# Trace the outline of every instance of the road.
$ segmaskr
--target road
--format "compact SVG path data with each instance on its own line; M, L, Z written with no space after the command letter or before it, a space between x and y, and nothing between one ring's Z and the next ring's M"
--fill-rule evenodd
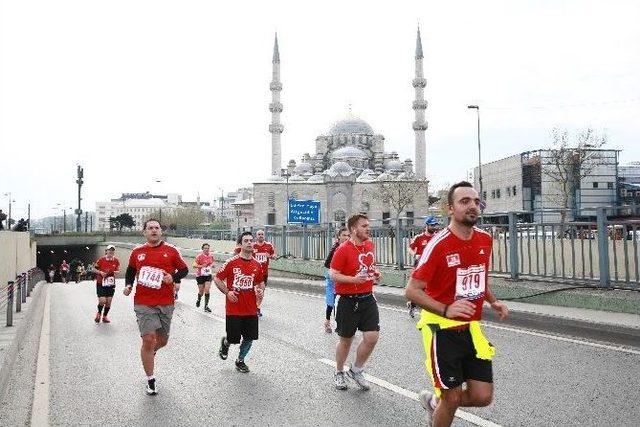
M144 394L145 380L139 359L140 340L130 298L122 296L120 280L110 317L112 324L95 324L95 286L90 282L63 285L58 283L49 286L50 334L38 347L39 332L28 335L9 388L21 396L34 395L34 383L40 384L35 393L34 412L23 402L10 407L11 396L5 396L0 416L14 424L28 422L45 403L51 425L204 425L335 425L339 424L413 426L424 425L424 414L414 394L429 384L423 369L423 350L415 324L400 307L381 306L381 339L366 370L376 383L369 392L358 391L354 385L346 392L333 389L333 361L336 336L323 333L324 299L316 295L268 287L260 327L260 339L254 344L247 362L252 372L244 375L235 371L233 360L239 349L232 347L228 361L221 361L217 355L219 340L224 333L224 296L212 289L212 315L195 308L196 281L184 280L174 317L170 344L158 353L156 366L159 394L153 398ZM569 425L640 425L638 367L640 363L640 349L531 331L524 328L488 323L485 331L498 350L494 365L496 390L494 403L488 408L467 408L455 422L456 426L485 425L526 426ZM39 370L47 360L50 379L48 390L36 377L36 364L26 362L39 358Z

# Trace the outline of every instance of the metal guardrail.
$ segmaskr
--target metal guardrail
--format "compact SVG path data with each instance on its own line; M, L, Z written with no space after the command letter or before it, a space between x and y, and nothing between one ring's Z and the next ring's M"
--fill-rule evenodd
M13 326L13 317L14 311L17 313L22 311L22 305L27 303L27 299L38 282L44 279L44 273L40 270L36 268L32 268L26 272L16 276L15 280L8 281L7 285L0 288L0 310L6 310L6 326Z

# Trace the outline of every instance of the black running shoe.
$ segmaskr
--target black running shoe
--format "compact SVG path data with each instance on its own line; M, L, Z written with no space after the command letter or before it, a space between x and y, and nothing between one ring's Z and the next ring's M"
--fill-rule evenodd
M212 311L209 307L205 306L207 307L204 307L204 311L208 313L211 313Z
M201 301L201 300L202 299L198 298L195 305L197 308L200 307Z
M226 360L228 356L228 353L230 345L227 342L225 345L226 337L222 337L221 339L219 351L219 356L222 360Z
M155 378L149 380L146 388L146 393L149 395L156 395L157 393L157 389L156 382Z
M236 370L242 373L248 373L250 372L249 368L245 363L244 361L237 361L235 362Z

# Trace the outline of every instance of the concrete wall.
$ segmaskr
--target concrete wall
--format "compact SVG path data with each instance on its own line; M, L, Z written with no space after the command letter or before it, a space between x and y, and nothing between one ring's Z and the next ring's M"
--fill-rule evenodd
M31 242L29 232L23 232L0 231L0 287L4 287L9 280L14 280L16 276L36 266L36 255L37 251L35 242Z

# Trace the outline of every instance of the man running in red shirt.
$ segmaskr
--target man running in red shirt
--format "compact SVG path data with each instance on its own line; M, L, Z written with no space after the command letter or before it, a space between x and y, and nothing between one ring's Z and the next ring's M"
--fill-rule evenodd
M59 269L63 284L68 282L68 274L70 267L66 260L63 260L61 264Z
M134 248L131 254L126 272L124 295L129 296L135 281L136 289L134 300L134 309L142 339L141 356L143 367L147 377L147 394L152 395L157 394L157 386L154 374L154 361L156 352L167 344L169 336L172 316L175 307L174 290L174 285L188 274L188 268L178 250L173 246L161 241L162 232L159 220L150 219L145 222L143 229L143 234L147 240L146 244Z
M336 347L336 372L334 376L335 388L342 390L347 390L346 376L352 379L363 390L369 390L369 385L363 376L364 366L371 354L378 340L379 334L379 313L377 303L372 291L373 286L380 276L380 272L375 268L374 246L370 239L369 221L366 215L357 214L350 217L346 223L350 233L350 239L338 247L333 256L330 266L330 275L335 284L335 294L340 296L336 310L336 332L339 336L339 341ZM345 373L344 366L355 334L357 330L363 331L363 338L357 350L355 363Z
M265 234L264 230L258 230L256 233L256 240L253 244L253 256L262 266L263 279L265 287L267 285L269 264L270 260L276 258L274 246L269 242L265 241ZM262 316L260 308L262 300L259 300L257 311L258 316Z
M414 257L414 268L415 268L427 244L435 234L438 223L437 219L433 216L428 216L425 220L425 228L423 233L416 235L409 245L410 251ZM416 305L408 300L407 305L409 309L409 314L411 318L415 318Z
M449 215L451 220L449 226L430 241L405 290L405 296L423 309L417 326L422 332L427 361L426 365L435 390L435 394L424 389L420 394L420 401L434 427L451 426L457 407L480 407L489 405L493 398L493 376L491 360L495 351L482 332L479 324L485 299L503 320L509 314L506 305L495 298L488 285L488 271L493 240L491 235L474 226L480 214L480 200L477 192L470 183L463 181L452 186L448 194Z
M252 345L253 341L258 339L258 328L257 303L263 296L264 286L262 268L252 255L253 236L251 232L243 232L238 238L237 242L241 250L239 254L228 259L216 274L214 280L217 287L226 297L226 336L222 337L219 352L220 359L227 360L230 344L240 344L239 355L235 363L236 370L243 373L248 373L249 369L245 362L246 357Z
M204 311L209 313L212 311L208 306L210 298L210 290L212 279L214 263L214 259L210 252L210 245L206 243L202 245L202 252L196 256L193 266L196 268L196 279L198 287L198 294L196 303L196 307L200 307L201 299L204 293Z
M115 277L119 272L120 261L115 257L115 246L109 244L105 251L105 255L96 261L95 265L96 275L96 288L98 299L98 310L94 319L95 323L99 323L101 318L103 323L110 323L108 316L113 296L115 292Z

